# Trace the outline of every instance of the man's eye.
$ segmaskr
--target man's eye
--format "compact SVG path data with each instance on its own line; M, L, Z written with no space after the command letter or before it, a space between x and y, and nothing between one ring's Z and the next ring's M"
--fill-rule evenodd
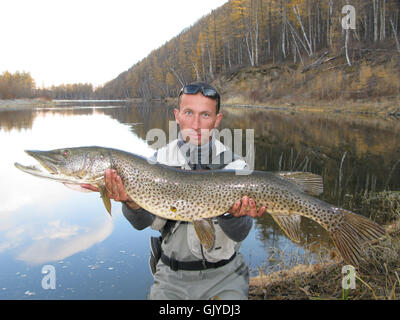
M208 119L209 115L208 113L204 113L203 115L206 119L207 117Z
M190 111L185 111L185 115L191 115L193 113Z

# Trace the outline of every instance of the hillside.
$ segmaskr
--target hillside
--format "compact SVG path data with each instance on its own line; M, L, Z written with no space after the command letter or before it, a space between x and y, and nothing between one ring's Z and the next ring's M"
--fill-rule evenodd
M347 65L345 56L333 54L328 51L321 51L315 59L308 59L304 66L291 63L269 64L257 67L246 67L220 76L212 82L221 92L224 104L231 105L261 105L303 108L316 110L329 108L336 111L345 109L349 111L385 113L400 116L400 54L395 50L391 50L389 42L381 44L379 48L364 49L353 56L352 66Z
M142 98L147 99L175 97L181 86L195 80L228 84L227 92L231 86L234 92L229 95L231 99L246 102L249 97L246 92L236 97L237 90L250 91L250 101L261 102L269 100L291 102L288 91L298 103L298 95L305 103L312 100L363 99L372 99L381 95L388 96L398 95L398 87L393 83L399 80L396 74L400 52L399 35L399 22L400 2L395 0L352 1L355 13L347 21L355 21L355 29L343 28L344 15L341 11L348 1L290 0L232 0L202 18L117 77L96 90L96 98L115 99ZM237 82L239 74L245 74L247 84L242 79Z

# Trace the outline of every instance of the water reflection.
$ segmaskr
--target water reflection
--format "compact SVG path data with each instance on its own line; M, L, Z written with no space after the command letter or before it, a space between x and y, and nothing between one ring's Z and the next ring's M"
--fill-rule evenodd
M246 117L242 109L228 109L225 116L223 125L229 124L229 128L254 128L256 138L256 168L263 170L308 170L323 176L325 190L323 198L331 203L340 204L346 193L354 194L368 189L379 190L387 189L398 190L400 186L400 167L395 166L400 157L400 151L398 147L400 139L400 125L398 121L389 119L357 118L353 115L327 114L306 114L291 112L261 111L256 110L246 111Z
M2 151L0 179L0 258L2 271L0 277L0 298L20 298L33 291L26 281L20 289L16 284L24 273L30 275L25 280L35 286L36 297L49 296L40 287L40 265L51 263L58 265L65 286L50 296L56 298L89 298L89 292L97 292L96 298L144 298L152 279L147 267L149 230L137 232L121 216L119 204L113 203L113 219L109 218L97 193L80 194L54 182L37 179L14 168L13 162L32 163L31 159L22 151L26 149L46 149L90 145L96 145L121 149L146 156L152 155L153 151L144 140L149 129L159 128L168 134L169 120L173 120L173 106L137 104L126 104L122 102L80 102L70 101L56 107L8 111L0 111L0 147ZM253 109L225 108L221 129L255 129L256 149L255 168L259 170L308 170L323 176L325 191L322 198L330 203L347 205L343 201L347 194L356 195L367 190L400 189L400 165L396 166L399 159L400 123L384 119L356 118L345 115L309 114ZM282 261L290 263L290 259L310 259L310 254L301 246L307 243L328 243L327 234L316 224L306 219L302 220L303 242L299 247L288 240L269 215L258 220L242 247L242 251L250 267L254 269L261 266L272 269ZM11 281L18 271L18 281ZM1 291L2 286L9 289Z
M113 210L114 218L109 218L97 193L83 194L67 189L61 184L51 181L38 179L22 173L14 167L14 162L32 163L32 159L22 151L26 149L48 149L71 146L94 145L113 147L148 156L153 153L146 143L132 131L132 126L120 122L97 108L75 109L65 110L45 110L41 109L10 112L0 112L0 147L2 151L0 179L0 253L1 268L0 285L0 298L44 297L45 292L40 287L41 272L40 266L47 263L56 263L66 259L71 266L81 265L81 262L73 261L81 254L86 255L96 249L96 244L103 243L111 236L116 224L120 224L120 206L116 205ZM33 277L23 276L27 290L16 290L17 282L10 282L10 278L18 272L22 275L33 269L39 269ZM77 295L60 290L52 295L55 297L87 297L88 288L81 287L81 293ZM144 286L137 293L133 293L130 297L143 298L145 293ZM112 249L116 255L123 246L123 242ZM40 286L35 291L26 283L31 283L35 279L32 286ZM97 259L88 261L88 265L96 263ZM116 269L115 266L108 266L108 271ZM78 281L75 290L79 290ZM99 284L91 284L92 288ZM129 296L125 293L125 299Z
M76 253L83 251L104 240L110 235L113 229L113 225L112 220L105 216L99 222L98 213L87 214L85 211L80 214L85 214L84 218L77 221L70 221L78 219L73 219L71 212L59 209L58 205L48 208L52 211L45 215L42 209L37 214L33 209L30 213L35 220L29 220L25 217L25 222L20 222L8 228L4 236L3 248L13 249L16 254L15 258L29 264L44 264L64 259L71 256ZM23 215L17 214L18 218L23 218ZM64 204L61 200L58 204ZM71 199L72 202L78 199Z

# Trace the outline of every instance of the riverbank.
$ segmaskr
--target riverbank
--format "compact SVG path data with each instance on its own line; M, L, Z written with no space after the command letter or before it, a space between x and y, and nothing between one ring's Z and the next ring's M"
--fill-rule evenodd
M236 106L251 105L251 106L294 110L296 111L345 113L400 117L400 55L387 43L381 48L374 48L363 50L352 62L351 67L347 63L344 55L338 55L332 52L324 51L306 59L303 64L295 64L290 62L272 63L255 67L238 68L220 76L211 83L221 92L223 105Z
M298 112L312 112L335 113L376 116L383 117L391 117L400 119L400 97L395 97L388 99L380 99L377 101L372 100L366 101L342 101L320 102L313 101L308 103L302 102L303 103L285 102L283 101L279 102L259 103L253 103L240 99L229 100L222 106L231 107L244 107L253 108L270 109L291 111Z
M392 231L391 235L387 236L381 243L367 249L372 253L372 259L368 264L367 271L356 271L356 285L354 289L343 290L342 283L344 275L342 269L345 263L337 259L322 264L308 265L298 265L291 269L279 271L268 275L262 274L250 279L249 300L340 300L344 299L357 300L361 299L376 300L386 300L399 299L400 295L400 269L399 260L400 238L400 223L398 222L394 225L389 226L385 229Z
M278 101L255 102L243 97L229 98L225 101L223 96L222 111L225 107L236 108L248 108L270 110L278 110L294 112L311 112L347 114L369 116L374 117L400 119L400 97L394 97L375 99L352 101L341 100L329 101L290 102L284 100ZM177 102L176 98L167 98L160 101L168 104L170 106L176 106Z
M327 262L311 265L299 264L288 270L282 270L269 274L259 273L259 275L250 279L249 300L340 300L344 299L357 300L361 299L376 300L400 299L400 196L398 192L380 194L380 198L375 196L370 199L376 202L370 205L378 206L385 217L380 216L380 221L386 217L388 223L384 225L387 234L382 240L363 249L367 251L370 260L365 264L363 269L356 271L355 289L343 290L342 283L344 275L341 270L345 264L335 252L324 253L331 256L322 260Z
M38 107L46 107L53 106L56 104L51 100L44 99L38 98L34 99L13 99L1 100L0 98L0 111L3 110L9 110L28 109Z

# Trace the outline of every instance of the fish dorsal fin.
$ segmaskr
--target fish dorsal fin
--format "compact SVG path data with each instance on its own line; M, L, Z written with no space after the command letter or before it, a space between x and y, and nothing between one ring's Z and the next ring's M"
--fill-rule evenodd
M214 227L212 222L211 219L202 219L198 220L194 220L193 223L194 229L198 238L203 246L206 250L210 250L213 246L214 244L215 236Z
M282 178L293 183L297 186L303 191L313 196L317 196L323 194L323 178L319 175L307 172L278 172L277 175Z
M111 202L106 189L105 185L99 185L97 186L100 193L101 197L103 201L103 203L107 211L110 215L111 217Z
M300 242L301 228L300 229L301 216L296 214L271 214L273 218L281 228L288 237L294 242L298 243Z

